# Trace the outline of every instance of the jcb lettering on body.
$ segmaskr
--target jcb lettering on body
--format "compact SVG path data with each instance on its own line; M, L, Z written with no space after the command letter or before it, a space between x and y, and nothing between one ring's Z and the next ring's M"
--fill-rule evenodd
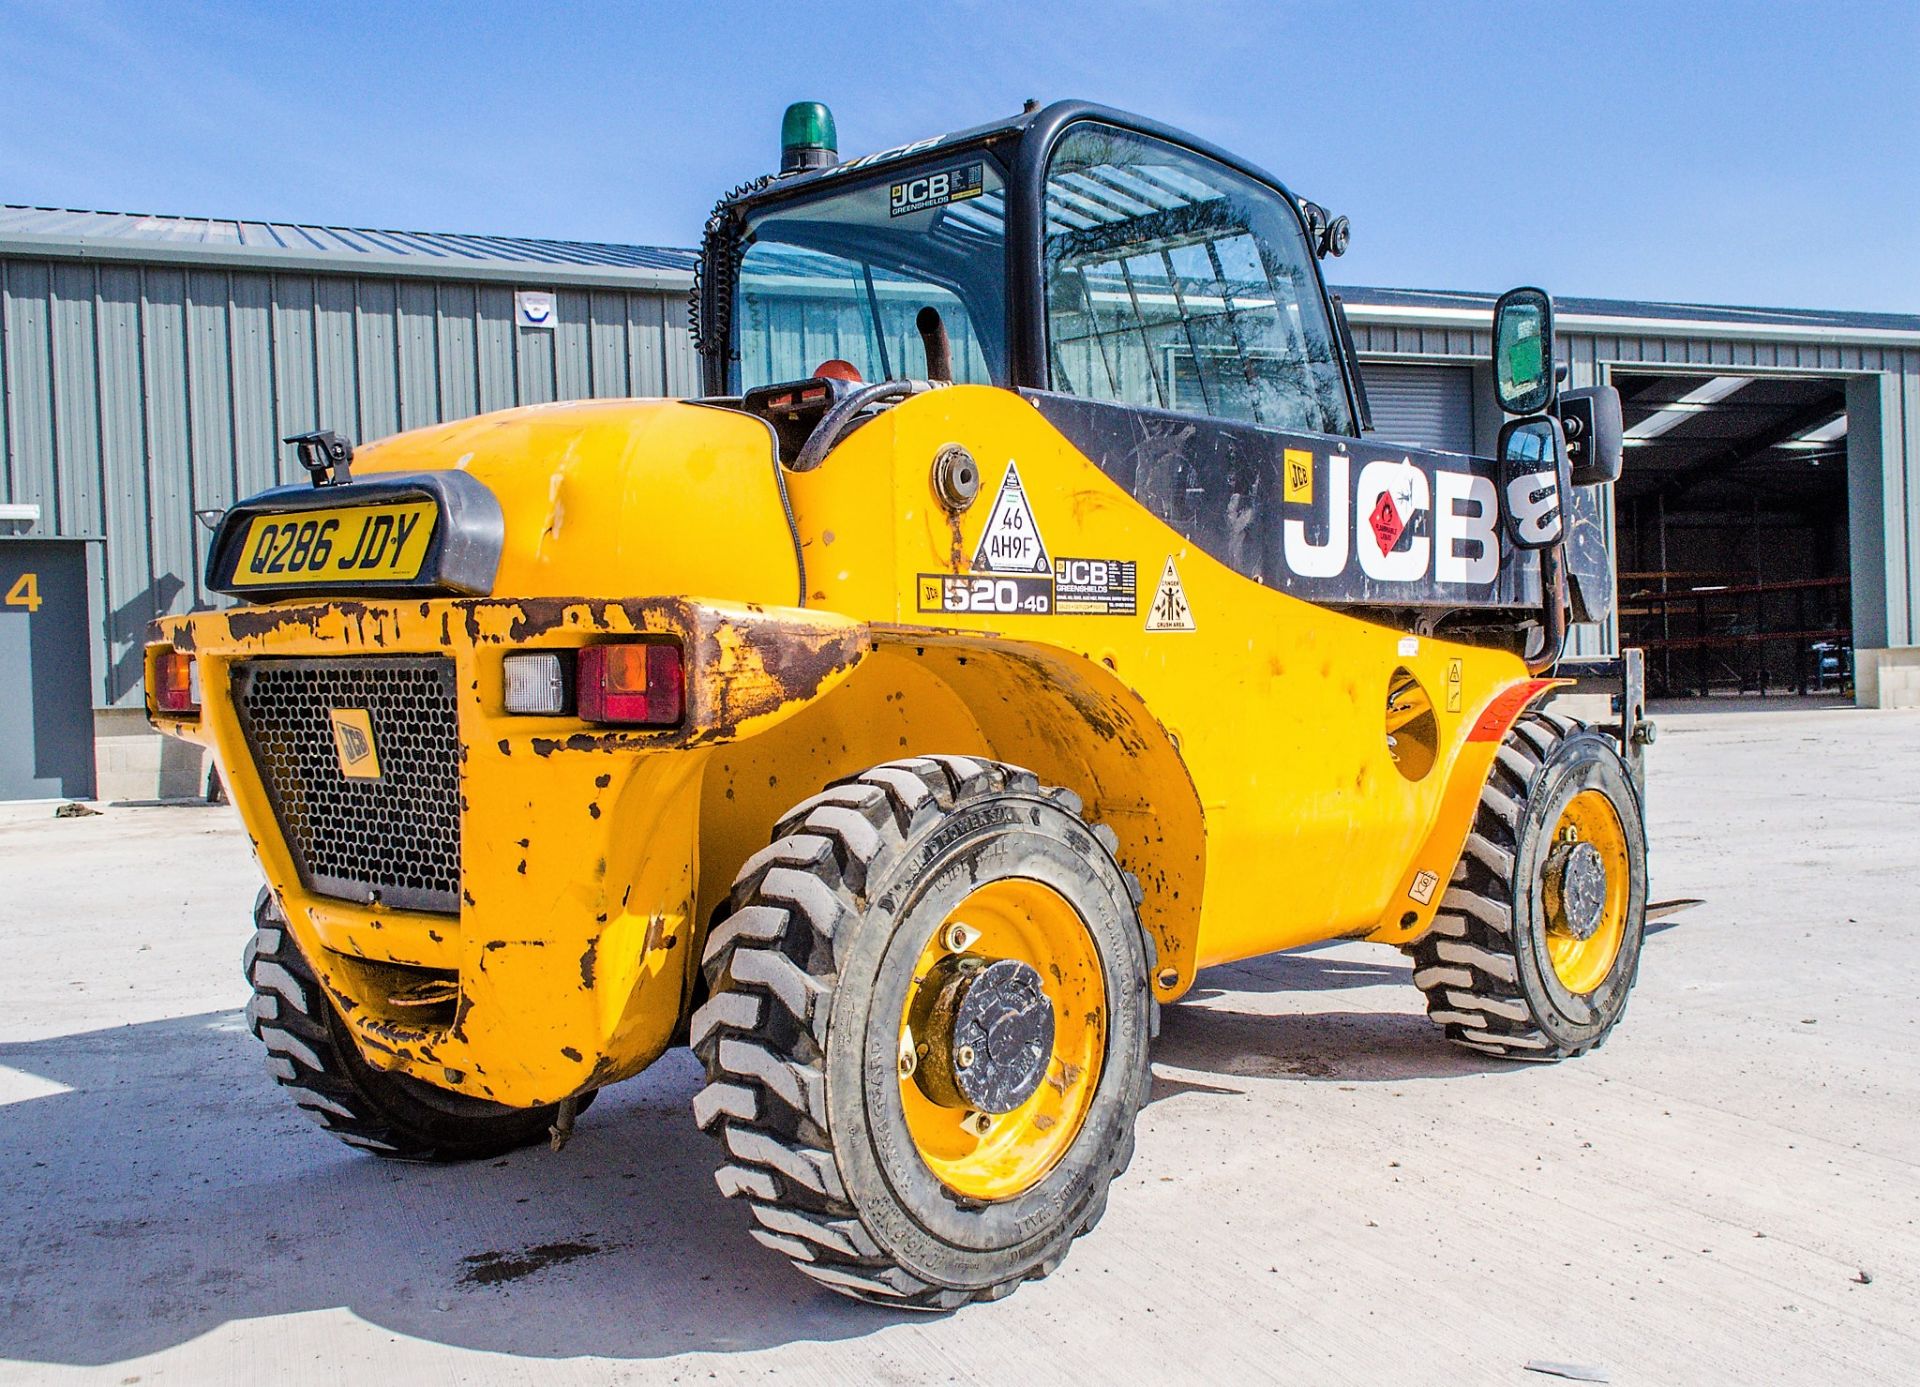
M1342 451L1324 458L1325 502L1289 502L1281 526L1282 558L1292 576L1307 579L1340 579L1357 567L1358 575L1375 584L1484 588L1500 580L1502 496L1493 479L1477 472L1423 467L1409 457L1366 460L1353 478L1353 459ZM1552 472L1517 479L1507 488L1506 507L1523 542L1559 524L1559 505Z
M1498 495L1491 479L1465 472L1439 471L1434 474L1435 504L1434 576L1439 583L1483 585L1494 582L1499 572L1498 519Z

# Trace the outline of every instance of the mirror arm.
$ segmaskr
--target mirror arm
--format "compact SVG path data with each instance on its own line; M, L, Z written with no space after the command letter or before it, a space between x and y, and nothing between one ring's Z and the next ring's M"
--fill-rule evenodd
M1565 538L1541 551L1542 615L1542 647L1536 654L1525 659L1529 674L1537 676L1551 669L1560 659L1568 634L1569 597L1564 555Z

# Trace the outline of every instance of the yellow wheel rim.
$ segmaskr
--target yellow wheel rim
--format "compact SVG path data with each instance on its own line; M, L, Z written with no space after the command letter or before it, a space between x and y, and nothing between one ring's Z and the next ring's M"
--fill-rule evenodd
M1105 1059L1107 1011L1104 977L1093 939L1073 906L1054 889L1031 879L1007 878L975 888L943 920L919 956L900 1023L899 1090L909 1132L923 1161L951 1192L971 1200L990 1201L1012 1198L1036 1186L1072 1146L1091 1106ZM955 926L964 926L965 954L990 961L1014 959L1037 969L1054 1014L1053 1049L1037 1089L1012 1112L985 1115L934 1101L915 1077L914 1051L924 1056L929 1039L912 1036L910 1021L917 995L952 951Z
M1555 904L1552 890L1544 887L1542 907L1547 921L1546 942L1550 961L1561 984L1574 994L1590 993L1605 981L1619 955L1625 935L1629 904L1631 864L1624 830L1615 807L1602 791L1590 789L1577 793L1563 809L1553 832L1554 846L1586 843L1596 851L1605 874L1604 896L1593 931L1582 939Z

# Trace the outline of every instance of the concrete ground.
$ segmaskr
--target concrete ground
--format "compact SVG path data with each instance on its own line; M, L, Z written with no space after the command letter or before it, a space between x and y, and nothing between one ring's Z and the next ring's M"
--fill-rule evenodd
M1708 898L1650 939L1633 1007L1605 1050L1557 1068L1510 1065L1448 1048L1425 1019L1400 954L1351 944L1218 970L1167 1016L1137 1154L1103 1221L1050 1280L945 1318L901 1317L819 1292L754 1243L710 1182L713 1152L687 1116L697 1069L684 1051L602 1098L570 1148L462 1168L394 1167L327 1139L276 1092L242 1023L239 960L254 883L245 838L225 808L129 808L61 821L43 804L0 811L0 1382L562 1383L624 1381L1305 1381L1315 1383L1545 1383L1530 1359L1602 1367L1615 1383L1913 1383L1920 1360L1920 977L1907 938L1920 885L1920 715L1822 708L1665 716L1650 789L1655 896Z

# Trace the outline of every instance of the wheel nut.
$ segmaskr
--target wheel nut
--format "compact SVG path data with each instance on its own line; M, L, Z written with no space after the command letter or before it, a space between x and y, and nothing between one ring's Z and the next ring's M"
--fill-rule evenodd
M941 935L942 946L950 953L963 953L979 936L980 932L958 921L945 925Z
M963 1119L963 1126L975 1135L983 1137L989 1134L993 1127L994 1120L992 1115L984 1112L974 1112Z

